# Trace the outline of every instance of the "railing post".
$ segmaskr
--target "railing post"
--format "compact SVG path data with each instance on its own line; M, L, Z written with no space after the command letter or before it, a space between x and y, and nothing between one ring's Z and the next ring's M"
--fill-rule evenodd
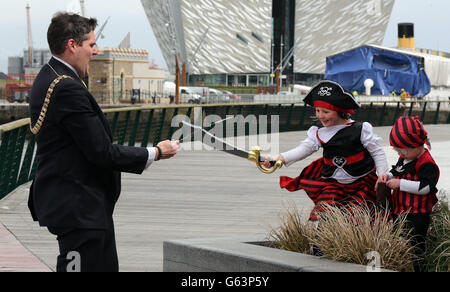
M400 104L402 103L398 102L397 103L397 107L394 115L394 119L392 123L393 126L397 120L397 119L399 115L400 109Z
M286 133L288 130L289 132L290 126L292 115L292 113L294 108L294 104L293 103L290 107L287 120L286 122L285 129Z
M154 109L151 109L149 113L149 115L145 130L143 138L141 143L141 147L147 147L149 142L151 126L153 118L154 113Z
M141 111L142 110L137 110L136 112L135 121L133 127L132 134L130 135L130 139L128 145L131 146L135 146L136 139L137 133L139 126Z
M37 165L38 161L36 157L35 157L32 163L32 167L30 172L28 180L30 181L34 179L36 171L37 171Z
M214 105L211 109L211 115L215 115L217 111L217 107L215 106Z
M153 146L155 146L160 142L162 134L164 124L167 108L163 108L162 110L159 127L157 132L155 136L155 138L153 142Z
M187 112L186 115L188 117L189 121L189 123L191 123L191 119L192 109L194 108L190 107L189 107ZM190 141L192 141L193 137L191 135L190 137ZM184 137L183 138L184 140Z
M19 185L26 183L29 179L30 169L32 164L33 156L35 145L35 135L31 134L28 143L24 158L21 169L18 182Z
M114 115L111 127L112 136L112 140L114 141L114 137L116 128L117 125L120 112L115 112Z
M251 127L250 123L245 123L245 136L249 136L250 134L250 127ZM248 109L247 114L244 118L244 119L248 117L249 115L248 113L253 114L254 112L255 106L253 105L251 106L247 106L249 107L249 111ZM257 134L258 132L258 126L257 128ZM256 123L258 123L257 121Z
M414 104L415 103L411 102L410 105L408 116L411 116L412 114L412 112Z
M189 122L191 122L192 109L194 108L190 107L189 107L187 112L186 115L189 119Z
M360 108L355 110L354 116L351 118L356 121L357 121L359 116L361 107Z
M169 123L169 128L167 138L167 140L171 140L174 130L171 125L171 123ZM178 110L180 109L176 108L175 108L173 112L172 119L172 121L174 117L178 115Z
M242 115L243 111L243 106L241 105L239 106L238 107L238 115L241 115L242 117L243 113ZM234 137L237 137L238 133L238 128L236 127L234 127ZM244 135L245 133L245 128L244 130Z
M1 143L0 148L0 199L7 195L7 184L6 175L8 171L7 166L8 146L11 134L11 132L7 132L3 134Z
M370 123L371 123L371 117L373 106L373 102L371 102L369 108L367 117L366 121Z
M223 136L221 137L227 137L227 123L224 123L223 128ZM230 110L232 106L228 105L226 108L226 109L225 117L226 119L229 114Z
M13 162L15 157L14 152L18 134L18 129L15 129L11 131L11 135L8 143L6 153L7 151L6 161L4 167L5 167L2 180L4 180L5 181L4 186L4 190L8 193L11 186L11 171L13 164Z
M25 138L27 131L27 127L21 127L14 130L17 136L15 141L13 145L10 145L13 147L10 152L12 155L11 159L9 180L8 187L7 191L8 193L14 190L18 185L18 178L19 170L21 162L23 150L24 150Z
M264 115L266 115L267 117L268 113L269 105L267 104L266 103L264 111Z
M422 114L420 119L422 122L423 123L425 119L426 112L427 102L425 102L423 108Z
M244 106L242 105L238 107L239 110L238 111L239 115L243 115L243 110Z
M304 130L304 124L306 113L307 108L307 104L305 103L303 107L301 117L299 123L299 127L298 127L300 131Z
M439 118L440 108L441 102L438 102L436 111L434 119L434 124L438 124Z
M131 113L130 111L127 111L124 125L122 131L122 133L119 139L118 144L120 145L124 145L125 140L128 128L128 125Z
M378 126L382 126L384 122L385 115L387 104L387 102L384 102L383 108L380 116Z

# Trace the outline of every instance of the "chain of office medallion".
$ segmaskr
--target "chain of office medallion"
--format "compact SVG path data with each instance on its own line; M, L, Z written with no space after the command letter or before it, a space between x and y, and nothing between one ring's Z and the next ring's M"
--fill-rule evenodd
M40 115L34 127L31 127L31 123L30 125L30 129L32 133L36 135L40 130L42 126L46 116L49 104L50 104L50 99L56 85L63 79L64 79L68 78L73 79L72 77L66 75L62 75L60 76L59 76L55 79L53 81L50 85L47 91L46 97L43 104Z

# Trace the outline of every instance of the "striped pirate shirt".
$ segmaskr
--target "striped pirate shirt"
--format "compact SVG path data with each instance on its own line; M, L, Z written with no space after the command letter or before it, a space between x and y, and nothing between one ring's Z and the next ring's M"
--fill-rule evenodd
M404 213L421 214L430 214L434 205L436 204L437 200L436 192L437 193L436 187L439 177L439 169L428 150L426 148L425 152L418 158L407 163L401 158L390 172L395 179L405 180L405 183L412 182L419 182L418 191L429 188L428 194L421 195L412 193L407 191L402 188L402 183L400 188L393 191L392 196L393 213L396 214Z

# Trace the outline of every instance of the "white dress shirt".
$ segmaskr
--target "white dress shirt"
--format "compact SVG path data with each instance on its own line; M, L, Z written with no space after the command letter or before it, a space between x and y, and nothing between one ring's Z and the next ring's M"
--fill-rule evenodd
M52 57L65 65L69 68L79 77L79 75L75 68L63 60L55 56L52 56Z

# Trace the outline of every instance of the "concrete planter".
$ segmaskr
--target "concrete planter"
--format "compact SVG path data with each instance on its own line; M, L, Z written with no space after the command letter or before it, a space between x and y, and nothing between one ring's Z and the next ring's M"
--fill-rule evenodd
M192 239L188 240L183 240L165 241L163 248L163 271L166 272L367 272L367 267L362 265L343 263L324 259L314 256L292 252L271 248L258 244L257 240L250 239L245 241L241 240L225 239Z

